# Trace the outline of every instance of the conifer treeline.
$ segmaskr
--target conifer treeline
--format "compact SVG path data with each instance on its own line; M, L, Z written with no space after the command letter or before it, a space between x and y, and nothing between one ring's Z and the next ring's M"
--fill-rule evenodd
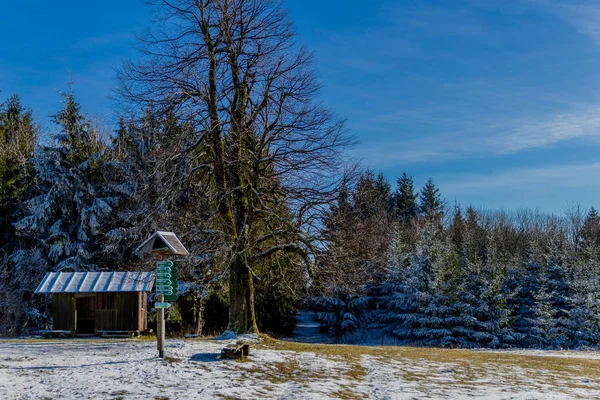
M573 207L561 216L541 214L527 209L514 212L480 210L448 206L431 178L418 192L409 174L402 174L393 189L383 176L368 172L339 190L338 199L321 224L322 251L318 252L309 275L284 257L255 265L258 321L262 330L289 330L293 325L293 316L307 296L318 309L321 321L339 340L359 340L366 337L391 338L406 343L458 347L576 347L597 345L600 337L600 218L596 211ZM182 264L183 295L176 307L180 328L202 332L223 330L227 322L227 294L218 260L223 253L207 215L214 205L194 177L180 181L181 169L193 162L185 151L195 139L195 132L170 109L159 114L150 109L137 121L122 119L116 131L107 137L81 110L72 92L64 93L63 109L54 116L55 128L46 142L38 139L40 129L16 95L0 105L0 335L18 334L27 326L48 324L50 313L46 298L32 293L47 271L146 270L152 267L133 250L149 233L162 228L180 232L193 255ZM283 219L285 205L279 205Z
M452 347L509 347L572 348L596 346L600 339L600 218L594 207L587 211L575 205L560 216L548 215L524 209L514 212L478 210L473 208L447 207L431 178L417 194L411 177L405 173L398 180L394 191L382 176L367 172L352 189L348 188L342 193L326 224L330 245L320 264L320 273L314 286L314 304L320 320L338 340L349 342L393 340L400 343Z

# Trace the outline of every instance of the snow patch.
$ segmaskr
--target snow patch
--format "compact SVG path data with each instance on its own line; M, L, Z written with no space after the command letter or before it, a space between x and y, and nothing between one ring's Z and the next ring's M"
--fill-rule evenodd
M250 334L239 334L235 332L230 330L227 330L224 332L219 336L214 339L215 340L223 341L228 340L241 340L245 341L254 342L258 341L259 339L258 335L254 333Z

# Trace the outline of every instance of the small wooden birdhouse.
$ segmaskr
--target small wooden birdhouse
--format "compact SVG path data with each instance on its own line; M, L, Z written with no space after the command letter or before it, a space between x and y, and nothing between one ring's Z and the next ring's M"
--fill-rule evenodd
M153 253L168 255L189 255L189 253L175 234L171 232L157 231L141 244L136 250L142 254Z

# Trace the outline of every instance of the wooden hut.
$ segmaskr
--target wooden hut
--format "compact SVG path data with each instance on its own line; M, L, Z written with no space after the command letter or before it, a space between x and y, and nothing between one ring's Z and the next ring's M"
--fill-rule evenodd
M104 336L138 335L142 331L147 330L147 294L152 290L154 283L154 274L149 272L48 272L34 293L41 294L52 294L53 298L52 312L53 318L53 326L52 331L63 332L68 332L72 335L79 334L93 334Z

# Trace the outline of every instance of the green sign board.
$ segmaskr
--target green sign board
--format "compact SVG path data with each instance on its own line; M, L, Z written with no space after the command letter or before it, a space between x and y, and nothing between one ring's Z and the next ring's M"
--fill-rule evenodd
M159 268L164 267L169 268L173 267L174 263L173 262L169 260L164 260L166 261L158 261L157 264L157 268Z
M158 302L155 304L155 308L169 308L170 306L170 304L165 302Z
M178 281L177 267L175 263L171 261L160 261L157 263L156 278L156 295L164 295L164 301L176 301L178 297L177 288ZM160 305L164 303L156 303Z

